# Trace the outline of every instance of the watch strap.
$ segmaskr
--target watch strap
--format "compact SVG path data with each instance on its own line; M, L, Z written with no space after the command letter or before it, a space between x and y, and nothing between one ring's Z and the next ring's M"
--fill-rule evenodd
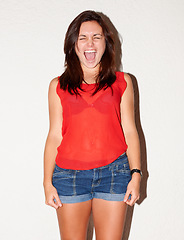
M131 175L134 175L132 174L136 172L139 173L141 176L142 178L142 171L139 169L132 169L131 171Z

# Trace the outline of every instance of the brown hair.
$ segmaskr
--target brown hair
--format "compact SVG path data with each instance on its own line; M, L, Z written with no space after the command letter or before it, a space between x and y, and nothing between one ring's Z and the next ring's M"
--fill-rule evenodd
M77 41L80 29L81 23L89 21L95 21L102 27L103 33L105 37L106 45L105 51L102 57L100 65L100 70L96 80L96 88L92 95L93 95L102 89L106 89L107 87L111 87L116 78L115 71L115 59L114 42L112 34L108 27L103 20L100 15L93 11L84 11L77 16L70 24L66 33L64 45L65 61L65 70L63 74L59 78L60 83L60 87L65 90L67 89L70 94L80 95L77 89L81 89L81 84L83 81L83 72L77 55L75 51L75 44Z

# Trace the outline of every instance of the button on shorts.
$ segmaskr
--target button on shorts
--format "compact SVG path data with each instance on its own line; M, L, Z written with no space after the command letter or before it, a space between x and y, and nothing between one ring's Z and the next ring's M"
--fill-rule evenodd
M128 160L126 153L121 154L116 160L109 164L101 167L88 170L74 170L61 168L56 165L55 166L52 179L52 184L57 190L60 199L62 203L73 203L82 202L90 200L94 198L98 198L110 201L123 201L127 188L128 183L131 179L131 175Z

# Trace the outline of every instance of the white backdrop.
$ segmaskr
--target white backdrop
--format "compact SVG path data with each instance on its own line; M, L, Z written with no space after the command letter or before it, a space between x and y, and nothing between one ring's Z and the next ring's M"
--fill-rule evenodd
M1 160L0 177L1 200L0 207L0 239L5 240L15 239L24 240L59 240L59 232L55 210L45 205L42 183L43 179L43 151L48 129L47 91L50 80L62 73L64 60L63 47L63 41L67 27L74 17L84 10L91 9L102 12L109 17L123 39L122 52L123 71L131 73L136 77L139 89L140 111L141 124L145 137L147 157L147 168L149 175L147 186L147 198L139 205L135 204L129 240L166 240L181 239L183 235L184 210L183 205L184 191L184 176L183 142L184 130L183 126L184 118L183 107L184 85L183 81L184 45L184 2L180 0L136 0L115 0L111 1L99 0L80 0L76 1L68 0L0 0L0 121L0 156Z

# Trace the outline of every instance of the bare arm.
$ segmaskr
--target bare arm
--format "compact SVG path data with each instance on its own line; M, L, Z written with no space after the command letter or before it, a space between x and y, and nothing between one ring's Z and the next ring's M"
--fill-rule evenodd
M58 82L57 78L56 78L51 81L49 88L48 98L49 102L49 111L50 127L45 146L44 157L44 175L43 184L45 192L46 204L50 205L56 208L60 205L60 201L56 190L52 184L52 177L54 169L55 164L55 160L57 153L57 148L61 142L62 138L61 130L62 128L62 108L61 104L60 99L56 92L56 87ZM54 197L56 200L56 205L54 202Z
M140 144L138 134L135 123L134 110L134 93L132 84L132 80L128 74L125 74L125 79L127 83L127 87L122 97L121 106L121 117L122 125L125 136L126 142L128 146L127 153L128 158L130 167L130 169L141 169L140 154ZM140 183L141 177L139 173L135 173L132 175L132 179L129 184L127 188L127 193L126 193L124 201L128 204L132 206L139 198L139 193ZM128 197L130 193L132 195L131 200L128 200Z

